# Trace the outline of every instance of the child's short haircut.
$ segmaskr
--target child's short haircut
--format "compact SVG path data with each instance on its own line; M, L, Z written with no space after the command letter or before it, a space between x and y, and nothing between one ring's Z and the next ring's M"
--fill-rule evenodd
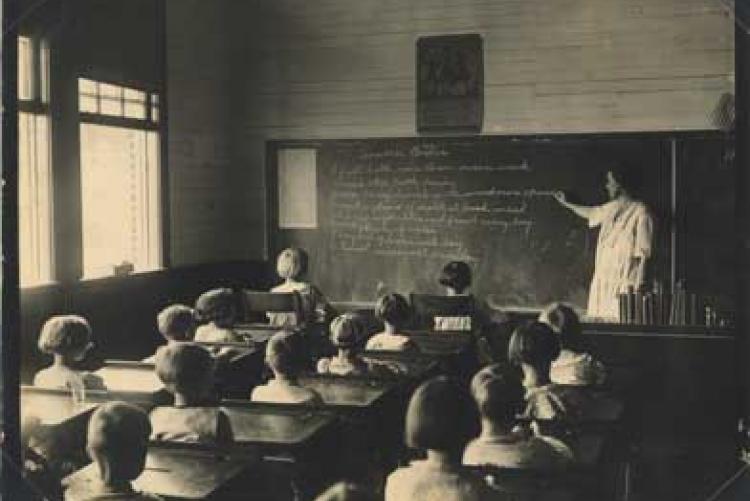
M110 470L109 474L111 479L129 481L138 477L143 470L148 439L151 433L151 426L148 416L139 408L124 402L108 402L99 406L89 419L87 434L87 449L92 458L101 457L107 458Z
M360 344L365 336L365 327L363 321L357 314L351 313L345 313L333 319L330 325L330 339L333 345L339 348L352 348Z
M308 254L303 249L297 248L287 248L280 253L277 259L277 272L280 277L286 279L297 279L306 274L308 266Z
M210 378L215 368L215 362L209 351L201 346L190 343L179 343L163 346L157 350L155 364L156 373L163 383L172 391L179 393L189 393L194 392L196 388L202 388Z
M92 336L92 331L87 321L83 317L75 315L62 315L49 318L42 327L38 342L38 346L41 351L48 354L57 354L62 355L74 352L85 348L91 340Z
M559 356L560 346L557 337L549 326L537 321L532 321L517 328L511 337L508 347L508 357L510 362L517 365L524 363L539 369L548 369L552 362Z
M408 405L405 427L405 441L408 447L420 449L428 449L448 452L459 456L468 439L472 436L476 426L476 416L471 398L464 386L446 377L436 377L424 383L415 390Z
M458 292L462 292L471 285L472 280L471 269L468 264L462 261L453 261L446 264L443 268L438 281L443 286L452 288Z
M493 364L482 369L476 373L471 382L471 393L477 405L480 415L497 423L511 425L515 420L516 413L522 411L524 400L524 393L521 382L510 371L508 367L504 367L499 364Z
M193 309L187 306L180 304L174 304L163 309L157 316L157 323L159 331L163 337L169 340L180 341L189 341L193 329L195 325L195 313Z
M563 303L556 302L549 305L540 313L539 321L547 324L558 334L560 346L563 349L577 350L582 349L583 344L581 326L578 316L572 307Z
M301 370L303 365L302 354L302 348L299 337L296 333L289 331L279 331L272 336L269 340L266 349L266 362L271 369L279 373L293 377L297 375Z
M395 293L383 295L377 302L375 312L378 319L388 323L397 328L403 327L409 320L411 316L411 310L409 304L402 295Z
M235 311L235 296L231 288L219 288L210 290L200 295L196 301L195 308L201 321L208 322L225 319L231 317Z

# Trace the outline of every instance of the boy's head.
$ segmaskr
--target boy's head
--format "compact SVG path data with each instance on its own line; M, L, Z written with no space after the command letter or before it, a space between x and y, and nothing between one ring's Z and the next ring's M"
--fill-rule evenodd
M73 361L81 361L91 347L92 331L87 321L82 317L74 315L61 315L52 317L46 321L42 328L38 341L38 347L43 353L58 355Z
M643 174L640 166L624 163L613 163L608 169L605 180L605 187L610 198L615 198L620 195L624 194L635 196L641 187Z
M525 324L517 328L511 337L508 347L508 357L510 362L519 366L523 364L529 365L542 374L548 374L551 363L559 356L560 348L557 337L549 326L540 322L534 321Z
M405 428L405 440L408 447L435 450L451 453L454 458L459 458L463 448L475 430L476 418L471 398L465 388L456 382L445 377L438 377L425 382L414 391L407 409Z
M297 248L287 248L280 253L277 259L277 272L280 278L297 280L306 274L308 265L308 254L303 249Z
M155 369L158 376L168 390L176 395L186 396L193 400L198 400L210 397L214 386L215 362L209 351L201 346L190 343L178 343L166 345L158 349L156 354Z
M151 433L151 426L148 416L140 409L132 405L122 402L108 402L99 406L89 420L87 436L87 451L92 460L97 464L101 478L107 484L116 484L133 480L139 476L145 465L148 440Z
M341 349L352 349L359 345L364 338L365 332L365 327L363 321L358 315L351 313L346 313L333 319L330 325L330 339L333 345Z
M480 414L484 418L501 425L510 426L514 423L516 414L521 411L524 400L524 391L521 383L509 369L498 364L494 364L486 367L476 373L471 382L471 392Z
M218 288L206 292L200 295L196 301L195 308L201 321L208 322L213 322L222 326L230 326L234 321L236 313L235 295L231 289L227 288Z
M190 341L193 337L196 325L195 313L193 309L187 306L180 304L174 304L163 309L157 316L157 323L159 331L165 339L172 341Z
M303 352L299 336L293 332L289 331L279 331L272 336L269 340L266 349L266 355L265 359L267 364L274 374L289 377L296 377L302 369L303 365Z
M377 302L375 312L378 319L391 325L398 329L404 327L411 317L411 310L409 305L403 295L392 293L381 296Z
M578 316L571 306L561 303L552 303L545 308L540 314L538 320L548 325L558 336L561 349L579 350L581 343L581 326Z
M462 261L453 261L446 264L443 268L440 276L438 282L445 287L452 289L458 293L462 293L467 288L471 285L472 280L471 269L468 264Z

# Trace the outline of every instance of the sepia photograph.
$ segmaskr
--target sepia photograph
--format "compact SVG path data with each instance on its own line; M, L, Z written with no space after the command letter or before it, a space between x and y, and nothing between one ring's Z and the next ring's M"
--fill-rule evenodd
M0 501L750 501L750 0L2 0L2 190Z

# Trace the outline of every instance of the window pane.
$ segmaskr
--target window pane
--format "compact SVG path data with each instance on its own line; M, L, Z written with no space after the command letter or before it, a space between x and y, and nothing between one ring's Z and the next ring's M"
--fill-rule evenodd
M49 103L49 45L46 40L42 40L40 47L40 76L39 74L40 82L40 98L43 103Z
M124 99L132 101L140 102L145 104L146 96L146 92L140 91L134 89L124 88Z
M18 37L18 55L17 59L18 67L18 100L31 100L33 97L33 82L32 78L33 74L33 47L31 39L26 37Z
M88 79L82 78L78 78L79 88L79 93L84 94L88 94L93 95L97 94L96 82Z
M79 111L83 112L94 113L98 113L97 102L97 98L85 95L81 95L79 98Z
M51 181L49 154L49 128L47 116L20 112L18 137L19 141L18 157L19 163L18 181L19 185L19 276L21 287L52 281L52 243L51 236L52 224Z
M120 99L122 96L122 87L115 85L104 83L99 83L99 92L103 97L107 97Z
M113 274L113 266L126 262L132 263L136 271L154 270L161 266L161 248L159 194L158 137L155 132L90 124L81 124L81 168L83 223L83 252L84 278L104 276Z
M158 106L152 106L151 111L151 119L154 123L159 121L159 110Z
M106 115L118 116L122 116L123 112L122 107L122 101L119 99L111 99L102 97L100 101L100 107L101 105L100 113Z
M125 110L124 116L130 118L142 119L146 119L146 106L144 102L125 101Z

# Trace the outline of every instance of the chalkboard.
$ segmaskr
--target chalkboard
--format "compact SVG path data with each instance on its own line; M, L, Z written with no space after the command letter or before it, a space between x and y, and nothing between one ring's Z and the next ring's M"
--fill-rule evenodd
M593 266L597 235L585 221L559 205L551 195L556 190L565 190L570 200L592 205L607 201L604 185L606 170L616 161L643 172L643 189L639 196L650 206L658 221L667 221L670 207L670 140L663 136L561 136L545 137L445 137L319 141L311 144L317 149L317 195L319 227L314 230L273 230L272 251L294 244L310 252L309 278L335 301L372 301L383 291L438 293L437 278L443 265L452 259L470 262L475 276L473 291L498 306L538 306L553 300L566 300L585 308ZM655 273L669 277L669 224L657 226ZM272 159L279 148L293 147L295 143L271 142L268 151Z

